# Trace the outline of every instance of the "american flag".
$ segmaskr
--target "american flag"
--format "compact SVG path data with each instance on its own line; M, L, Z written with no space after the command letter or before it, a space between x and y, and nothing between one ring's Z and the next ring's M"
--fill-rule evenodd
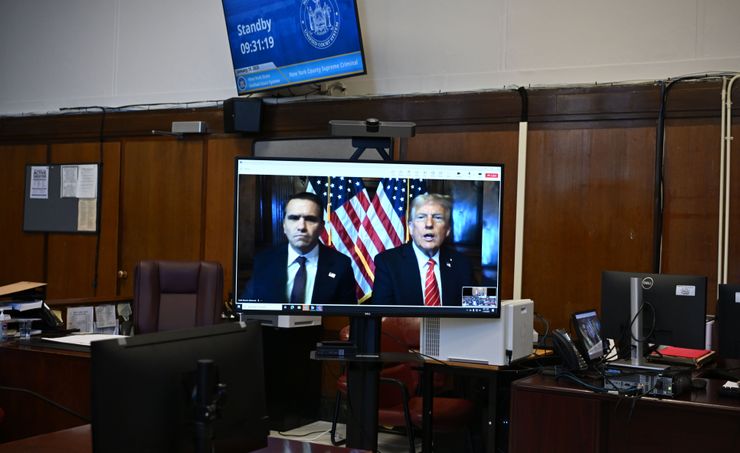
M414 179L384 178L380 180L375 195L371 201L367 190L361 178L351 177L310 177L307 190L317 194L323 199L326 209L324 216L326 228L320 239L324 243L349 256L352 260L357 289L358 300L362 303L371 295L374 278L374 256L384 250L398 246L408 241L407 214L411 199L426 192L426 186L423 180Z
M341 177L310 177L307 191L315 193L321 197L326 208L324 213L325 229L320 238L323 243L332 247L351 258L357 289L358 300L364 300L370 294L372 286L374 265L370 256L364 255L356 245L358 239L360 227L366 215L367 209L370 204L370 197L361 178Z
M363 228L371 237L376 234L377 240L372 241L377 244L376 253L386 249L396 247L408 241L407 217L411 201L417 196L426 192L426 185L424 180L399 178L382 178L379 183L372 205L372 210L366 218Z

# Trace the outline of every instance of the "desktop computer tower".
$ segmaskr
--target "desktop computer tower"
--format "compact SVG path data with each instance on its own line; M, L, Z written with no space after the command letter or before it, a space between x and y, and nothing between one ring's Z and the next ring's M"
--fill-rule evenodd
M422 318L422 325L420 333L420 348L422 354L441 360L450 360L503 366L533 353L533 300L526 299L503 301L500 318Z

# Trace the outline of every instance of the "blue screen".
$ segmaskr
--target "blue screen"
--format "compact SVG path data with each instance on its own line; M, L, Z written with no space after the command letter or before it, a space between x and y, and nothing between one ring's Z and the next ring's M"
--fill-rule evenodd
M223 0L225 18L238 94L242 94L300 84L366 73L355 0Z

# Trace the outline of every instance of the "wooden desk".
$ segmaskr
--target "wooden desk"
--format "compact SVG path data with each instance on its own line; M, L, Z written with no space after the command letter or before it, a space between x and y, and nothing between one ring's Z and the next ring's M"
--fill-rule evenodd
M422 391L423 401L422 452L432 452L434 373L438 372L483 378L486 383L486 411L483 423L483 439L485 452L505 451L507 436L496 436L501 425L506 425L499 414L506 413L508 406L508 390L511 381L532 372L526 364L539 360L548 360L553 357L551 351L538 350L531 355L517 361L511 366L488 365L464 362L444 361L423 357L416 353L387 352L371 357L317 357L314 350L311 354L311 359L340 361L348 363L348 385L352 401L362 401L361 408L347 424L348 444L352 444L355 439L377 448L377 386L380 364L390 362L415 362L422 369ZM349 437L349 433L353 430L359 433L352 441ZM374 369L361 368L362 365L376 366ZM353 365L357 369L352 376Z
M432 443L434 374L438 372L482 379L484 383L485 401L481 431L484 451L489 452L505 451L508 437L505 431L507 424L505 420L509 401L508 393L511 382L534 371L528 365L534 360L547 359L552 356L550 351L538 350L530 356L519 360L510 366L502 366L450 361L441 361L428 358L424 361L422 377L422 392L424 409L422 446L424 451L430 451Z
M84 425L77 427L20 440L0 445L0 453L92 453L91 425ZM253 453L361 453L366 451L310 443L287 439L268 437L268 446Z
M572 383L549 376L534 375L513 382L511 392L511 433L509 447L511 453L536 451L561 452L648 452L652 453L740 451L740 399L720 396L717 391L724 381L709 379L706 389L693 391L673 399L662 399L647 397L629 399L610 394L598 394Z
M16 340L0 343L0 385L26 389L40 394L89 418L91 414L90 385L90 353L28 345ZM86 422L58 409L51 405L29 394L0 390L0 405L5 411L4 421L0 425L0 443L80 425Z

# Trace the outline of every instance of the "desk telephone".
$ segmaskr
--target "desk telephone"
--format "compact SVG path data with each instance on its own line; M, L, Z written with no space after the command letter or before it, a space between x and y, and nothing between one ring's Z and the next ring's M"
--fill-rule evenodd
M553 332L553 346L556 353L562 358L565 368L576 371L584 371L588 369L588 365L568 333L568 332L562 329L555 329Z

